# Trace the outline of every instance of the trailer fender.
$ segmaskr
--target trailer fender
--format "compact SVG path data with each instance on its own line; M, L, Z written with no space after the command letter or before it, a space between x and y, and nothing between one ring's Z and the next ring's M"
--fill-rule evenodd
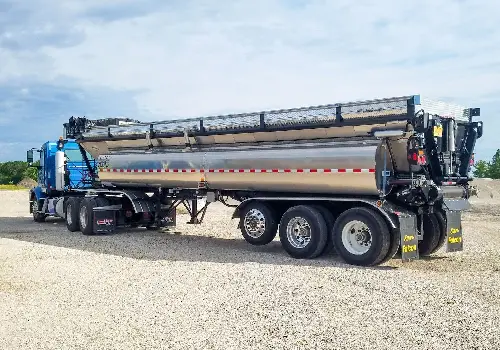
M231 218L234 219L239 218L241 210L243 210L245 206L249 204L253 199L247 199L240 203L234 210Z

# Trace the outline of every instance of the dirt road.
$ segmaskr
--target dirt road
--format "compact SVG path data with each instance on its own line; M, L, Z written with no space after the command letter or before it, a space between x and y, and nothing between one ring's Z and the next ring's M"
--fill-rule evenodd
M211 207L206 221L200 226L186 225L187 218L179 218L180 225L168 234L137 229L121 231L113 235L89 237L67 231L63 222L51 220L42 224L34 223L28 213L27 192L0 192L0 349L266 349L270 348L363 349L500 349L500 213L497 206L486 203L464 217L465 251L451 254L440 252L433 258L404 264L395 259L378 268L359 268L344 264L334 255L308 261L291 259L282 249L278 241L263 247L253 247L243 240L228 209L220 206Z

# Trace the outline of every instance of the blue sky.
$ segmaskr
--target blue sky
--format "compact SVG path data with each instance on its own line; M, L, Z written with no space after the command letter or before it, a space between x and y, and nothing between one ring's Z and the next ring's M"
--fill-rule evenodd
M476 149L478 157L489 159L500 145L495 129L500 130L500 83L500 28L497 24L500 3L493 1L476 2L461 0L388 1L306 0L156 0L134 1L130 0L84 1L28 0L20 1L0 0L0 161L25 158L25 150L62 135L62 125L72 114L98 117L123 115L146 121L171 118L331 103L360 99L419 94L481 108L486 130Z

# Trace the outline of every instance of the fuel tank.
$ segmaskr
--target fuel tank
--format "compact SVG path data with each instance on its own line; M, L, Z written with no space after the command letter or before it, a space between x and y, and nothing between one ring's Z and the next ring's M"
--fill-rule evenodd
M117 185L146 185L170 188L198 188L200 181L204 181L208 188L220 190L271 191L303 193L361 195L378 195L382 184L380 173L385 169L392 170L390 156L382 157L384 145L379 139L363 139L354 141L286 142L279 144L199 147L188 150L158 149L148 152L133 152L129 151L115 152L99 156L99 178L101 182Z

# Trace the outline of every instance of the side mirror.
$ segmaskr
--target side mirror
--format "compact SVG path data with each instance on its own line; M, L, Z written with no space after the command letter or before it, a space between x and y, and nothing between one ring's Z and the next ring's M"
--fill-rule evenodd
M33 150L28 150L27 153L27 163L30 165L34 164L33 163L34 158L33 154Z

